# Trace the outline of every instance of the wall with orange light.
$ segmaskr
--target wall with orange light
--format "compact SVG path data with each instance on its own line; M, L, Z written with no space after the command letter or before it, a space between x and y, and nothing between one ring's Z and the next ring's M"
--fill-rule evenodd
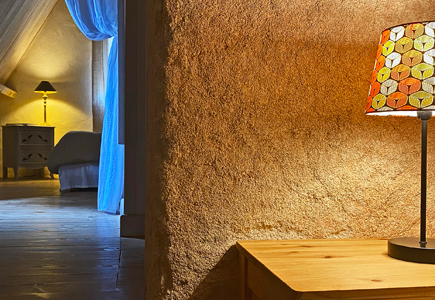
M30 123L39 124L43 122L43 104L42 95L32 92L41 80L48 80L58 92L49 96L47 102L47 121L50 125L55 126L55 143L67 132L73 130L85 130L92 131L92 93L91 70L91 42L79 31L71 17L64 1L59 1L21 60L19 64L5 85L18 92L15 100L0 94L0 124L13 123ZM26 172L20 168L20 172Z
M294 0L235 0L223 1L201 0L152 0L147 2L148 24L147 56L148 92L147 186L145 238L147 299L238 299L239 269L236 240L255 239L382 238L418 234L420 174L420 123L417 119L365 116L364 111L379 39L382 29L401 23L435 19L433 2L426 0L360 0ZM429 123L429 158L428 199L435 199L435 124L432 119ZM435 235L435 202L429 205L429 235Z

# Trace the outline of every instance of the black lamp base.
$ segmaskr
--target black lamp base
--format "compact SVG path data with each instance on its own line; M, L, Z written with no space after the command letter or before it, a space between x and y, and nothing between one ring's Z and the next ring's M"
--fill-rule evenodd
M435 264L435 239L426 239L427 243L424 247L420 246L420 238L395 238L388 241L388 255L394 258L401 260L420 263Z

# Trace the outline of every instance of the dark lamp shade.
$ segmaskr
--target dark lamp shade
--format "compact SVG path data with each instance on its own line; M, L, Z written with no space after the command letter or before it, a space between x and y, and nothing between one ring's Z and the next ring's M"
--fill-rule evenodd
M47 81L41 81L39 85L38 85L34 91L34 92L38 93L49 94L57 93L54 87Z
M434 72L435 58L435 21L426 22L412 23L396 26L383 31L380 39L366 107L366 114L391 115L404 115L417 116L417 111L435 111L434 94L435 96L435 76Z

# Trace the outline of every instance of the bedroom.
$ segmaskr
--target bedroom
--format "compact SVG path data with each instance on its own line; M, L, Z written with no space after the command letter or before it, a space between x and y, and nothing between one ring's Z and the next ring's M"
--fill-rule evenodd
M47 102L47 123L55 127L54 138L55 145L65 133L72 130L101 131L101 115L96 114L104 105L102 101L103 97L95 97L95 103L91 102L93 98L92 71L92 41L85 38L75 25L69 13L64 1L40 1L36 4L28 1L11 1L9 14L4 11L5 16L1 24L5 33L2 42L2 59L0 63L3 67L1 72L2 84L17 92L16 98L10 98L0 93L0 124L17 123L41 124L44 120L43 103L42 95L34 92L39 83L44 80L49 81L58 93L49 95ZM20 169L23 176L32 174L32 170ZM9 168L9 177L13 177L13 172Z
M8 259L2 263L3 273L1 291L2 296L11 298L36 294L42 297L62 293L80 293L85 298L96 299L110 295L114 297L132 297L132 284L135 297L143 298L143 239L129 239L124 236L143 236L143 219L139 230L127 231L120 238L121 217L96 211L97 195L95 190L59 193L59 182L55 174L55 179L50 179L47 168L42 178L39 171L28 168L18 168L18 180L14 179L14 170L8 167L6 179L0 179L0 198L2 206L2 216L0 220L3 235L0 251ZM54 141L55 145L69 131L101 131L104 107L104 89L106 81L106 63L111 41L93 42L87 39L76 26L63 0L13 0L1 2L0 29L2 33L0 44L1 83L17 93L15 98L0 94L0 124L40 124L44 122L44 108L42 95L33 91L41 81L49 81L57 92L48 95L46 116L48 124L54 127ZM112 261L103 266L97 263L95 267L89 268L86 256L76 253L77 249L87 249L89 255L94 256L94 261L111 257ZM81 274L82 288L72 291L64 284L66 280L73 283L77 282L77 273ZM69 253L78 259L58 260L54 253ZM38 271L41 265L36 257L44 257L43 271ZM120 254L128 260L126 269ZM110 282L104 289L101 284ZM63 286L59 291L57 283ZM123 219L130 219L125 214ZM123 274L120 282L119 273ZM60 242L68 240L67 244Z
M0 44L1 84L17 92L16 98L12 98L0 93L0 124L17 123L41 124L44 120L44 108L42 94L33 93L37 85L44 80L49 80L58 93L49 95L47 102L47 122L55 127L54 136L55 145L66 132L74 130L101 131L104 107L105 63L110 42L92 42L84 37L75 24L63 0L11 1L2 2L2 21L0 27L4 32ZM121 218L121 236L143 236L144 228L144 212L143 189L135 182L144 174L144 169L137 161L135 152L142 151L144 146L137 140L137 133L143 133L145 123L140 120L145 104L137 102L144 85L132 86L136 81L127 81L130 103L126 108L128 127L137 126L137 131L127 130L125 138L130 144L130 154L125 163L129 165L130 177L127 181L124 214ZM21 167L18 171L20 176L38 177L39 171ZM125 68L134 68L143 63L143 59L139 58ZM130 39L129 48L136 50L135 39ZM8 178L14 178L13 169L8 167ZM99 189L107 194L113 191L113 187L106 189ZM136 22L136 18L130 18L132 22ZM45 168L45 177L49 173ZM108 183L112 177L108 176L109 180L105 177Z

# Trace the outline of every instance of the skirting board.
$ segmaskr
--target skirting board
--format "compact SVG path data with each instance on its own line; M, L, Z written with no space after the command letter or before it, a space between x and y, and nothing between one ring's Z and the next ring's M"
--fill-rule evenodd
M144 238L145 222L145 220L144 215L122 215L120 221L120 236L123 237L140 238Z

